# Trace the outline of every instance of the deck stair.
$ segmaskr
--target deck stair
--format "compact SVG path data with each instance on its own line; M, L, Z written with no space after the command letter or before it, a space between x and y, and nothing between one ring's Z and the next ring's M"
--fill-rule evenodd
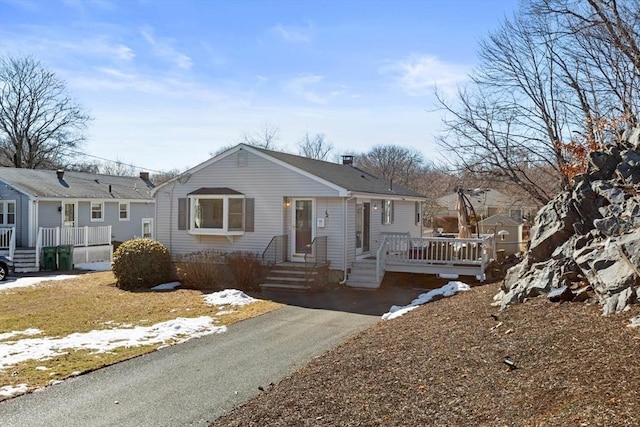
M263 290L283 290L305 292L313 290L318 281L320 273L314 266L307 266L303 263L287 262L282 262L271 266L267 275L260 287Z
M34 248L16 248L14 253L13 260L13 268L16 273L25 273L38 272L39 270L36 264L36 252Z
M376 258L366 258L354 262L350 270L346 284L351 287L358 288L378 288L380 284L377 282L376 275Z

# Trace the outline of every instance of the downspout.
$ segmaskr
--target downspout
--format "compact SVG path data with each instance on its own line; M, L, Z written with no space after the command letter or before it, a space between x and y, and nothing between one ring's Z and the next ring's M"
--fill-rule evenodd
M344 269L343 280L338 283L344 285L348 279L347 266L347 238L348 234L347 233L348 229L347 225L348 219L347 214L348 216L348 201L354 199L354 195L343 199L344 210L343 221L343 229L344 233L343 246L343 267Z

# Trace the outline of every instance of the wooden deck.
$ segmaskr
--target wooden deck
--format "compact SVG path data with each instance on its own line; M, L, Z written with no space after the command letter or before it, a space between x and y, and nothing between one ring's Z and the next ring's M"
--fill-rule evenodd
M421 238L416 238L401 234L386 235L376 253L375 260L376 273L369 287L378 287L382 281L385 271L442 275L444 277L473 276L482 282L486 279L485 271L495 253L495 241L493 235L487 235L476 238L447 238L443 237Z

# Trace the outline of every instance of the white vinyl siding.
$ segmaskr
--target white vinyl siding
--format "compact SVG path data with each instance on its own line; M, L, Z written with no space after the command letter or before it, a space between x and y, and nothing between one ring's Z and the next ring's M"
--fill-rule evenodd
M174 256L202 250L213 249L228 251L249 251L261 254L274 236L286 234L291 236L291 224L283 225L291 219L285 219L285 209L284 202L286 197L308 197L331 200L327 206L324 202L315 204L319 215L324 215L325 210L330 210L325 228L317 230L317 235L329 235L328 245L334 250L334 239L339 238L343 232L341 226L341 208L335 209L334 204L341 205L337 190L251 153L247 153L246 166L239 166L237 154L232 154L205 168L192 173L186 182L175 181L162 188L156 195L156 220L155 225L156 239L164 244ZM247 232L230 240L223 235L191 235L188 230L178 230L179 221L178 208L180 198L187 198L188 194L200 188L211 187L214 182L216 187L227 187L244 194L247 199L252 198L255 209L254 232ZM332 268L339 268L333 264L339 261L331 259Z

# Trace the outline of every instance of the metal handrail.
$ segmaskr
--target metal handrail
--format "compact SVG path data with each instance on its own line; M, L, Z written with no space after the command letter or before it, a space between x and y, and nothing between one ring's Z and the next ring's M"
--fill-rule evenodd
M262 263L273 264L285 261L287 257L288 251L288 235L277 235L273 236L271 240L265 249L262 254Z
M314 238L312 242L306 247L306 251L304 257L305 264L309 263L308 262L308 257L313 256L314 265L323 265L327 263L327 236L319 236Z

